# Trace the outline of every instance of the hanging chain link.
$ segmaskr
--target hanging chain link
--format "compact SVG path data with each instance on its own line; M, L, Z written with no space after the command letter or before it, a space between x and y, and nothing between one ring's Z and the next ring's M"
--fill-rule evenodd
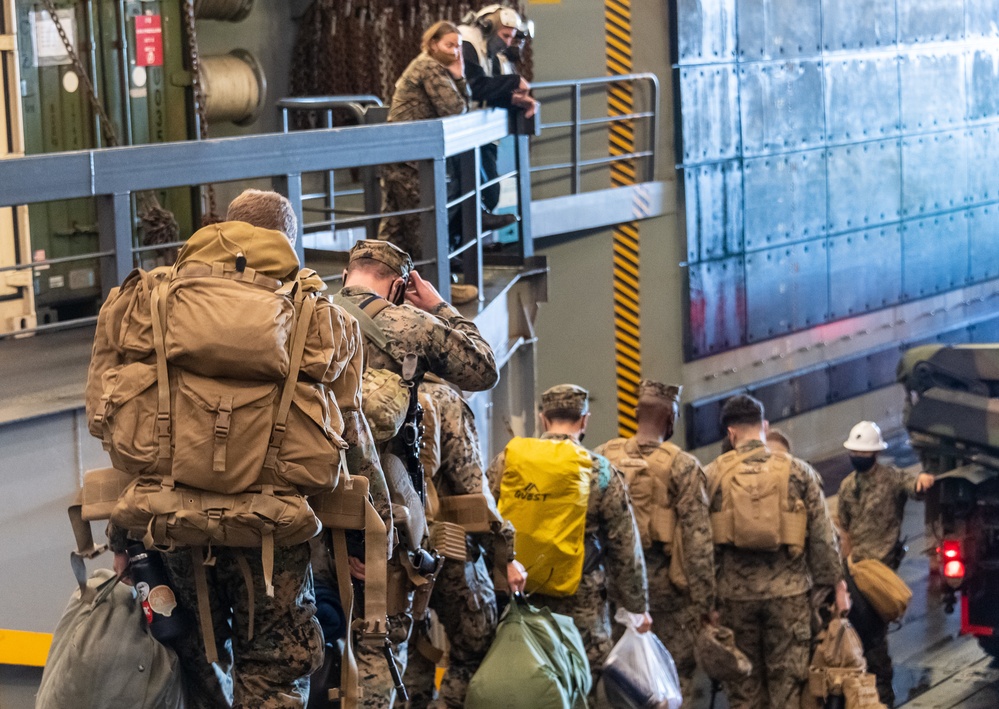
M201 64L197 41L195 6L194 0L183 0L183 10L188 49L188 57L190 66L192 91L195 111L197 116L200 140L205 140L209 139L208 124L206 112L206 99L202 79ZM214 185L210 183L204 186L207 200L207 212L202 219L202 224L206 225L222 221L218 214Z

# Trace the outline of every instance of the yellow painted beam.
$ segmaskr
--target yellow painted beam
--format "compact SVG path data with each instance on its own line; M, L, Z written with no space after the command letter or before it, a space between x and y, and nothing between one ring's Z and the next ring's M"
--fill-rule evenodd
M52 641L52 634L35 632L0 629L0 664L41 667L45 665L46 660Z

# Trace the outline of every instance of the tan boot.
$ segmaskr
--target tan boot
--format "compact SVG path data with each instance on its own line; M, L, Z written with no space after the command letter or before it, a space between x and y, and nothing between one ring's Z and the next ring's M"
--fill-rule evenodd
M476 286L467 284L453 284L451 287L451 302L456 305L470 303L478 298L478 289Z

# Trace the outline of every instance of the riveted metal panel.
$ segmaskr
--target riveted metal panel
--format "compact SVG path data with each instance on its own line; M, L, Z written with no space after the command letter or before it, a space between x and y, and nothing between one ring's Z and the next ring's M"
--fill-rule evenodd
M828 373L828 367L823 366L802 373L794 377L793 382L795 405L797 412L802 413L822 407L829 403L830 387Z
M736 55L736 0L677 0L678 54L680 64L717 62L734 60Z
M835 319L869 312L898 303L901 296L901 253L900 230L896 224L877 229L870 229L828 239L830 316Z
M699 357L745 345L746 318L744 262L742 256L690 265L690 329L689 344L691 357Z
M999 211L999 204L970 209L967 213L969 230L970 280L977 282L999 277Z
M740 60L782 59L816 54L821 51L821 19L820 0L739 0L737 8L738 16L738 48Z
M817 147L822 144L824 135L823 93L820 66L817 61L795 61L776 64L761 64L743 65L739 67L740 106L745 156Z
M970 342L978 343L993 343L999 341L999 319L993 319L978 323L969 327Z
M900 140L889 140L830 148L828 152L828 231L833 232L845 231L897 220L900 215L900 189L901 183Z
M826 139L830 142L851 142L897 135L899 128L898 67L896 57L872 57L868 56L826 60L824 65L825 79L825 95Z
M740 139L738 83L735 66L707 65L680 69L682 130L684 151L684 163L688 164L737 157L741 149Z
M723 438L720 421L721 408L726 398L719 398L694 402L685 406L686 414L687 446L691 449L711 444Z
M999 37L999 0L965 0L966 26L967 38L990 37Z
M743 248L743 205L742 172L738 162L714 163L685 169L684 182L687 225L688 259L694 261L712 259L741 252Z
M866 357L861 357L830 365L828 371L830 400L837 401L865 393L868 389L867 382L869 374L868 361Z
M795 390L793 386L793 378L788 377L777 381L750 388L750 394L761 401L764 407L764 415L776 421L798 414L795 398Z
M897 378L896 374L901 349L896 347L890 347L867 356L868 382L868 389L875 389L895 383Z
M745 246L746 250L759 249L779 242L809 238L824 234L826 217L826 181L825 150L816 150L788 155L745 160L744 167L745 209Z
M746 254L746 288L747 340L751 342L765 339L824 322L828 316L828 278L827 255L824 240L818 240Z
M964 37L964 3L960 0L898 0L899 43L903 44L958 40Z
M969 120L980 120L999 116L999 49L980 49L970 52L967 58L968 84L968 99L967 116ZM999 23L999 15L995 19Z
M968 221L961 212L903 223L902 229L903 299L907 300L929 296L964 285L967 279L969 266L968 257Z
M968 158L968 176L967 195L969 203L977 203L999 199L999 179L997 179L997 166L999 166L999 124L992 124L969 129L967 133Z
M967 202L968 188L966 131L946 132L905 138L902 142L902 215L910 217L932 212L960 207Z
M959 52L934 52L923 54L911 53L901 56L899 65L901 106L901 126L903 131L907 132L943 129L964 121L966 110L964 63L964 54Z
M823 48L828 51L864 49L894 45L896 40L896 21L895 0L822 0Z

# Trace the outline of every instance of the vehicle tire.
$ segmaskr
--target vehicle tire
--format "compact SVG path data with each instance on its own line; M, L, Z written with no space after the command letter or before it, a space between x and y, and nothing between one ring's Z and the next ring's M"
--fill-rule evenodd
M993 637L979 636L977 637L979 644L983 650L994 658L999 659L999 637L991 636Z

